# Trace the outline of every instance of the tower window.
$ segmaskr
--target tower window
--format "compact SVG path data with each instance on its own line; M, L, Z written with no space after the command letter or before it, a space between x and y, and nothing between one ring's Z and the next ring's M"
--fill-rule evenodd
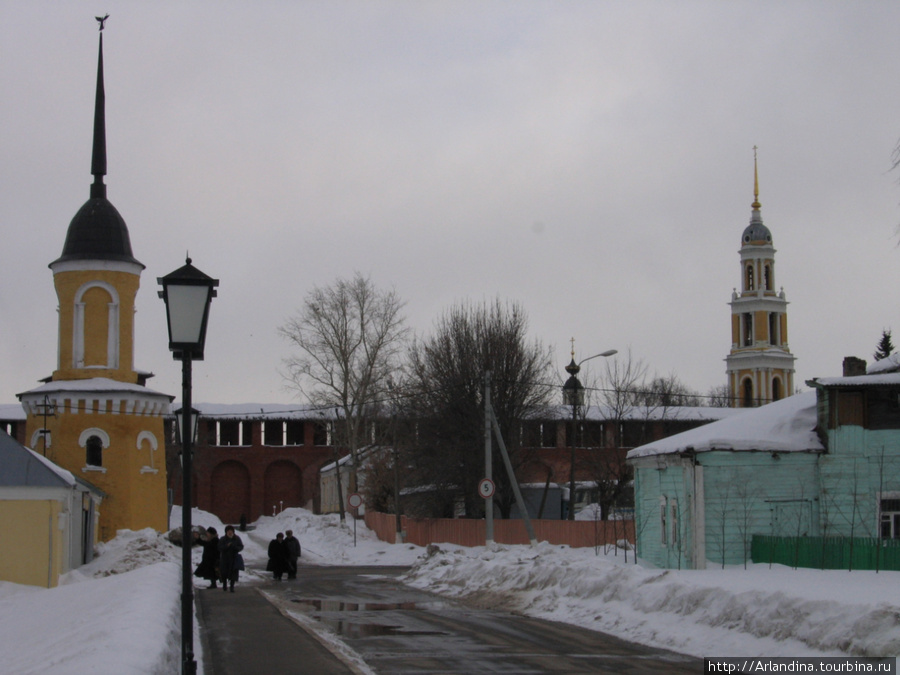
M771 345L779 345L777 332L778 324L778 314L773 312L774 313L769 313L769 341Z
M89 466L93 466L102 467L102 454L103 446L102 441L99 437L94 435L88 438L85 445L86 451L86 464Z
M774 378L772 382L772 397L773 401L779 401L782 397L782 393L781 380L778 378Z
M770 263L764 266L764 286L766 291L772 291L774 286L774 277Z
M750 291L755 290L755 284L754 271L752 263L747 265L746 270L746 290Z
M743 316L743 346L753 346L753 318L751 313L745 313Z

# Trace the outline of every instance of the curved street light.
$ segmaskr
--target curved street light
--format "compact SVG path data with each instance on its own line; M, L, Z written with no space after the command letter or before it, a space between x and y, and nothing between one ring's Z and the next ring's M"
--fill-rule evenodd
M574 359L574 346L573 346L571 363L564 369L571 375L563 386L563 403L572 405L572 413L570 443L570 481L567 519L574 521L575 517L575 482L576 444L575 440L577 425L577 408L583 404L584 396L584 387L576 376L580 371L581 364L592 359L602 357L608 357L616 354L617 350L613 349L588 357L576 363Z

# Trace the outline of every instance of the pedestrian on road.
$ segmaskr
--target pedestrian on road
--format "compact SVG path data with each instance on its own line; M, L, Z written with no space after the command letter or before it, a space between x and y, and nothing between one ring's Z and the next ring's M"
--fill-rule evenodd
M219 538L217 534L217 530L213 527L208 527L206 533L200 542L203 549L201 561L194 572L194 576L204 579L207 579L210 583L209 588L217 588L217 580L220 576L218 567L219 565L219 557L218 546Z
M225 536L220 539L218 544L220 573L222 577L223 591L229 591L234 592L234 586L239 577L239 571L244 569L244 563L240 552L243 548L243 543L240 537L235 534L235 529L231 524L225 527Z
M296 579L297 571L297 561L301 554L301 546L298 539L293 536L292 530L287 530L284 541L288 552L288 561L289 565L288 570L288 579Z
M289 567L288 550L285 544L283 535L280 531L273 540L269 543L268 550L268 558L267 571L273 572L274 580L281 581L284 574L289 571Z

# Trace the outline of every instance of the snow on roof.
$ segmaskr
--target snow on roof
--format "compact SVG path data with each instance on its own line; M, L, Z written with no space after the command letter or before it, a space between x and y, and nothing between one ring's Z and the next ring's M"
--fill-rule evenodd
M25 421L27 416L23 407L19 402L15 404L0 404L0 420L13 421Z
M702 406L628 406L617 413L611 406L588 406L585 411L585 419L594 421L623 420L652 421L664 420L671 421L715 421L731 417L743 411L733 408ZM572 408L569 404L551 407L549 416L539 416L544 419L571 419Z
M895 372L900 370L900 353L895 353L885 358L874 362L867 367L867 374L873 374L891 372Z
M60 484L71 487L75 486L77 482L73 474L33 451L20 444L4 432L0 431L0 484L6 486L55 486Z
M251 403L231 404L195 403L194 407L205 417L217 417L227 419L264 419L268 418L309 420L314 419L335 419L335 413L334 408L324 409L318 406L297 403L289 404L269 404Z
M124 392L140 394L141 396L154 395L167 398L171 401L173 397L137 384L127 383L107 378L98 377L78 380L58 380L48 382L36 388L17 394L18 397L64 392L120 393Z
M627 455L628 459L657 455L678 453L690 449L696 452L706 452L715 450L801 452L806 451L823 451L824 447L816 434L816 390L810 390L758 408L743 410L737 415L632 449Z
M872 386L900 386L900 372L895 372L873 371L870 366L868 373L869 374L845 377L819 378L809 381L808 384L818 386L831 386L836 387L845 386L849 387Z

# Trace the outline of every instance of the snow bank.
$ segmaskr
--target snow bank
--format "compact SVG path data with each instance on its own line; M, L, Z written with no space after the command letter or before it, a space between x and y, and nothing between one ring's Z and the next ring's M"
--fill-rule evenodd
M469 549L440 545L442 550L419 562L404 580L409 584L483 605L581 625L630 640L699 656L882 656L900 654L900 610L896 573L794 570L778 566L695 571L651 570L625 563L623 553L596 557L592 549L572 549L542 544L535 548L498 546Z
M124 675L167 675L180 670L180 565L175 562L179 550L151 529L138 532L122 532L117 539L101 546L106 552L93 562L65 576L57 588L45 589L0 582L0 630L4 671L21 675L69 675L76 672Z

